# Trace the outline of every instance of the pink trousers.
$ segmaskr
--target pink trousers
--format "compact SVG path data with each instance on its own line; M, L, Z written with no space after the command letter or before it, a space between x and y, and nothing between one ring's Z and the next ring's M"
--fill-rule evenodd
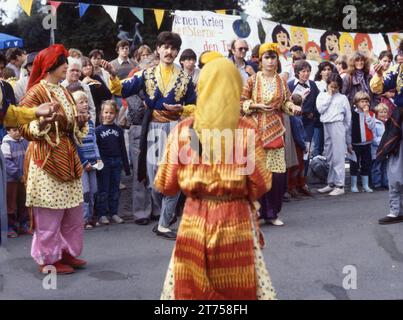
M33 212L35 227L31 250L31 255L38 264L43 265L53 264L62 258L62 252L65 251L75 257L81 254L83 246L83 234L84 230L83 225L83 208L81 203L79 206L67 209L54 209L34 207Z

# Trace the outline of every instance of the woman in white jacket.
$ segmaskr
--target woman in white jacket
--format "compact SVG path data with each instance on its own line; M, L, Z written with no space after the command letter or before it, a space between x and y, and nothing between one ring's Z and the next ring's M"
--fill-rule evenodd
M350 145L348 134L348 129L351 123L351 108L347 97L340 93L342 86L342 78L336 73L332 73L327 80L327 92L321 92L317 98L317 109L320 114L320 120L324 126L324 138L325 140L324 151L329 167L329 171L327 180L328 186L317 190L322 193L330 192L330 195L335 196L344 194L345 174L345 160L346 146Z

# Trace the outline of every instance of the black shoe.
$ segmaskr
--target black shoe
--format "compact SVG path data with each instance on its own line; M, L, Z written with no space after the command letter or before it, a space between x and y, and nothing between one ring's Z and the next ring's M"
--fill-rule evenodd
M394 217L387 216L378 220L378 223L381 224L391 224L403 222L403 215L398 215L400 216Z
M152 232L156 233L158 228L158 224L157 224L152 228Z
M176 236L177 236L176 232L172 231L164 232L160 232L157 228L156 233L156 235L160 237L164 238L168 240L176 240Z
M373 190L378 191L384 191L384 187L380 186L375 186L377 187L373 187Z
M134 221L134 222L139 225L148 225L150 221L150 219L146 218L141 218Z

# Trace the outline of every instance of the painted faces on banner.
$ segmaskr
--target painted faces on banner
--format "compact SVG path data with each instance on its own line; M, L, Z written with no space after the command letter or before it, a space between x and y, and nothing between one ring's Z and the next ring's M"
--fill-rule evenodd
M288 52L290 48L291 45L290 36L287 30L280 24L273 29L272 36L272 41L278 44L279 49L280 53L284 54Z
M372 59L373 55L372 51L373 47L372 42L368 34L358 33L355 35L354 42L354 46L355 50L361 53L367 57Z
M322 55L325 60L328 60L330 55L334 53L339 55L339 39L340 35L338 32L332 31L327 31L321 36L320 41L321 45Z
M307 43L308 43L308 31L306 28L302 27L296 27L292 26L290 29L291 37L291 47L296 45L301 47L304 48L305 48Z
M305 47L305 51L307 58L307 60L311 60L319 62L319 63L322 62L321 49L319 45L313 41L308 41Z
M339 42L340 52L342 55L351 56L354 52L355 51L354 46L354 40L352 36L348 33L345 32L340 35Z

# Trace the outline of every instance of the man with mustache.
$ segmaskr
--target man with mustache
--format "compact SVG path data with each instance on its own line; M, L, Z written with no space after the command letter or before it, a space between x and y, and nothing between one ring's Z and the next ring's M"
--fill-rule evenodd
M173 63L179 52L182 41L178 34L166 31L159 34L157 38L157 51L161 61L158 66L146 69L135 74L132 78L121 81L117 78L113 67L105 61L102 62L104 68L111 73L110 89L113 94L121 96L125 98L144 90L146 110L142 126L142 135L140 145L141 149L138 172L140 181L147 178L143 175L147 172L148 183L152 189L153 204L160 210L160 218L158 226L154 230L157 235L166 239L176 240L176 232L169 228L175 219L175 210L180 193L172 196L164 196L154 188L154 179L158 168L157 164L164 151L166 137L179 119L186 109L193 109L189 105L196 103L196 95L192 79L180 68Z

